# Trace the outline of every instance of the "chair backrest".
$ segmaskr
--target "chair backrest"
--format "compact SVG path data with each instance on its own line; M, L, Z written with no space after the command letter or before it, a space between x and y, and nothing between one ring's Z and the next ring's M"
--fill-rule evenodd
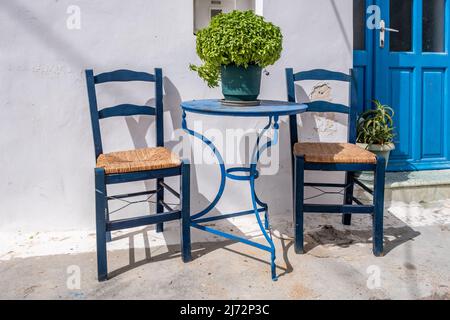
M327 101L316 101L305 103L309 106L307 112L331 112L348 114L348 140L351 144L356 142L357 101L357 94L354 74L352 68L348 74L319 69L295 73L294 73L292 68L286 68L286 74L288 101L291 102L296 102L295 83L297 81L315 80L322 81L337 81L349 83L350 97L350 101L349 106L334 103ZM290 130L292 147L298 141L297 122L297 116L290 116Z
M155 67L155 73L153 74L128 70L120 70L94 75L93 70L87 70L85 71L92 126L96 160L103 151L100 128L100 120L106 118L122 116L144 115L155 116L156 126L156 142L157 146L164 146L163 127L163 88L162 69ZM110 82L128 82L133 81L155 82L155 107L142 105L124 104L104 108L98 110L96 91L95 86L99 84Z

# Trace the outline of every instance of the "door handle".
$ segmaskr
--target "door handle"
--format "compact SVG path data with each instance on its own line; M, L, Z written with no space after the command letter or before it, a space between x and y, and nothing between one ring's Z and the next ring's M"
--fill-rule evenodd
M392 32L399 33L399 30L390 28L386 28L386 24L384 20L381 20L380 23L380 48L384 48L385 46L385 33L388 32Z

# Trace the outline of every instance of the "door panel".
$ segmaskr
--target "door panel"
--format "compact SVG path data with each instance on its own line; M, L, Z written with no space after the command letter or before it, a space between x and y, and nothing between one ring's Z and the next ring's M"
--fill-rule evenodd
M423 120L422 127L422 138L423 142L422 149L422 159L433 159L445 160L444 149L444 100L445 70L424 70L423 75L423 101L422 116Z
M394 110L395 114L395 131L396 135L394 141L396 145L396 149L392 151L392 158L405 160L409 160L413 158L412 141L412 123L413 103L412 96L413 78L414 78L412 69L396 69L392 68L390 71L390 92L388 101Z
M368 85L367 80L368 75L367 66L363 66L359 65L361 66L354 67L354 74L356 86L357 98L358 114L360 114L367 109L365 101L368 100L370 101L370 97L366 97L366 90L363 88L367 88Z

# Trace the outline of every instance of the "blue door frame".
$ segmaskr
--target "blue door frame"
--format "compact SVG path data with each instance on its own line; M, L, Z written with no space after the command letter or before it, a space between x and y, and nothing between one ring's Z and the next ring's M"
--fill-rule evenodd
M450 58L449 54L450 44L450 0L445 0L445 41L444 52L422 52L422 13L423 0L412 0L412 42L411 49L407 52L392 52L390 48L391 33L385 32L385 48L380 47L380 30L370 30L365 27L366 39L365 50L354 50L354 66L357 76L358 88L363 88L359 94L359 103L362 109L369 109L371 100L376 99L393 107L396 113L395 119L396 133L396 150L392 152L388 171L398 171L444 169L450 168ZM381 19L385 21L387 27L392 27L390 21L390 0L366 0L366 7L373 4L378 5L381 9Z

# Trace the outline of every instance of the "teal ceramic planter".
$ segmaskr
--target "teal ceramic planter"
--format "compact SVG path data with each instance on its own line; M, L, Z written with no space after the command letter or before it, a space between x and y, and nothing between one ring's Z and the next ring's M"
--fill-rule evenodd
M250 65L246 68L241 66L231 65L222 65L221 70L222 92L224 96L225 100L234 101L256 101L260 93L262 68L256 65Z

